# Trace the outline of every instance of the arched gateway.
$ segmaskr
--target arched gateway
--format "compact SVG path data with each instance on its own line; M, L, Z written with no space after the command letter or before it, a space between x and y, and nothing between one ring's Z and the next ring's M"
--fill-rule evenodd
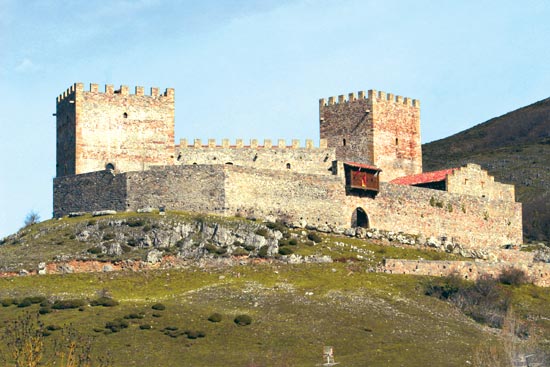
M363 208L359 207L354 210L354 211L352 215L351 226L354 227L358 227L369 228L369 219L367 214Z

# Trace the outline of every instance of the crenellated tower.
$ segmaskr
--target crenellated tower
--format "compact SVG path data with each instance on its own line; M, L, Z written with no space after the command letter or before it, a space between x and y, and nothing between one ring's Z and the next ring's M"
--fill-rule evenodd
M331 97L319 100L320 137L327 140L328 146L336 149L336 159L343 161L351 161L373 165L382 168L381 181L390 181L395 178L422 172L422 158L420 132L420 101L406 98L388 93L369 90L368 95L363 91L345 96Z
M99 92L97 84L90 84L90 89L86 92L82 83L76 83L57 98L56 114L57 134L57 177L109 169L125 172L143 170L150 166L172 164L174 159L174 89L166 89L164 93L159 93L159 88L151 88L149 96L145 94L143 87L136 86L134 94L130 94L128 86L122 86L116 91L112 85L105 85L105 92Z

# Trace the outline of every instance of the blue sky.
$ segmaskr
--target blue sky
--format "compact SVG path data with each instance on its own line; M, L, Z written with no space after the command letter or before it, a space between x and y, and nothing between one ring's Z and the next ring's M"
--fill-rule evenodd
M213 1L111 0L107 1L79 0L64 1L0 0L0 95L2 143L0 147L0 237L10 234L22 226L26 214L34 209L44 219L50 218L52 209L52 181L55 169L55 97L75 82L167 88L176 89L176 138L225 138L318 139L318 98L361 90L376 89L422 100L422 142L440 139L507 112L550 96L550 1L422 1L314 0L258 1L237 0Z

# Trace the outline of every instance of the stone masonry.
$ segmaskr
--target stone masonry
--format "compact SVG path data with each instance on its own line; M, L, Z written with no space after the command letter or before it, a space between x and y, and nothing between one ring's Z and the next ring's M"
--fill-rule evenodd
M240 138L233 145L225 138L220 145L212 138L205 145L199 140L174 142L174 90L169 88L162 94L152 87L150 95L144 95L142 87L135 87L135 94L129 94L128 87L122 86L117 90L108 85L102 93L94 83L87 92L81 83L76 83L57 99L57 176L54 180L54 216L59 217L74 212L101 210L131 211L147 207L163 207L167 209L284 220L295 223L342 228L356 227L358 213L366 217L361 225L386 230L425 236L445 237L469 249L493 248L522 242L521 204L514 201L514 187L498 183L476 164L452 170L446 177L447 191L389 183L394 178L422 173L422 158L420 140L420 101L371 90L319 101L321 142L316 148L310 139L303 148L296 139L288 146L283 139L275 143L265 140L261 146L255 138L246 146ZM379 189L374 191L349 190L346 185L343 168L344 161L381 168Z

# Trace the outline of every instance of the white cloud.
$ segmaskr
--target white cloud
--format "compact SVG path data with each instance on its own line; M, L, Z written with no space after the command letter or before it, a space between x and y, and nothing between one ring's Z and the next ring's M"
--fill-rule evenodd
M33 61L28 58L24 58L15 68L16 71L21 73L34 72L40 69L40 67L32 62Z

